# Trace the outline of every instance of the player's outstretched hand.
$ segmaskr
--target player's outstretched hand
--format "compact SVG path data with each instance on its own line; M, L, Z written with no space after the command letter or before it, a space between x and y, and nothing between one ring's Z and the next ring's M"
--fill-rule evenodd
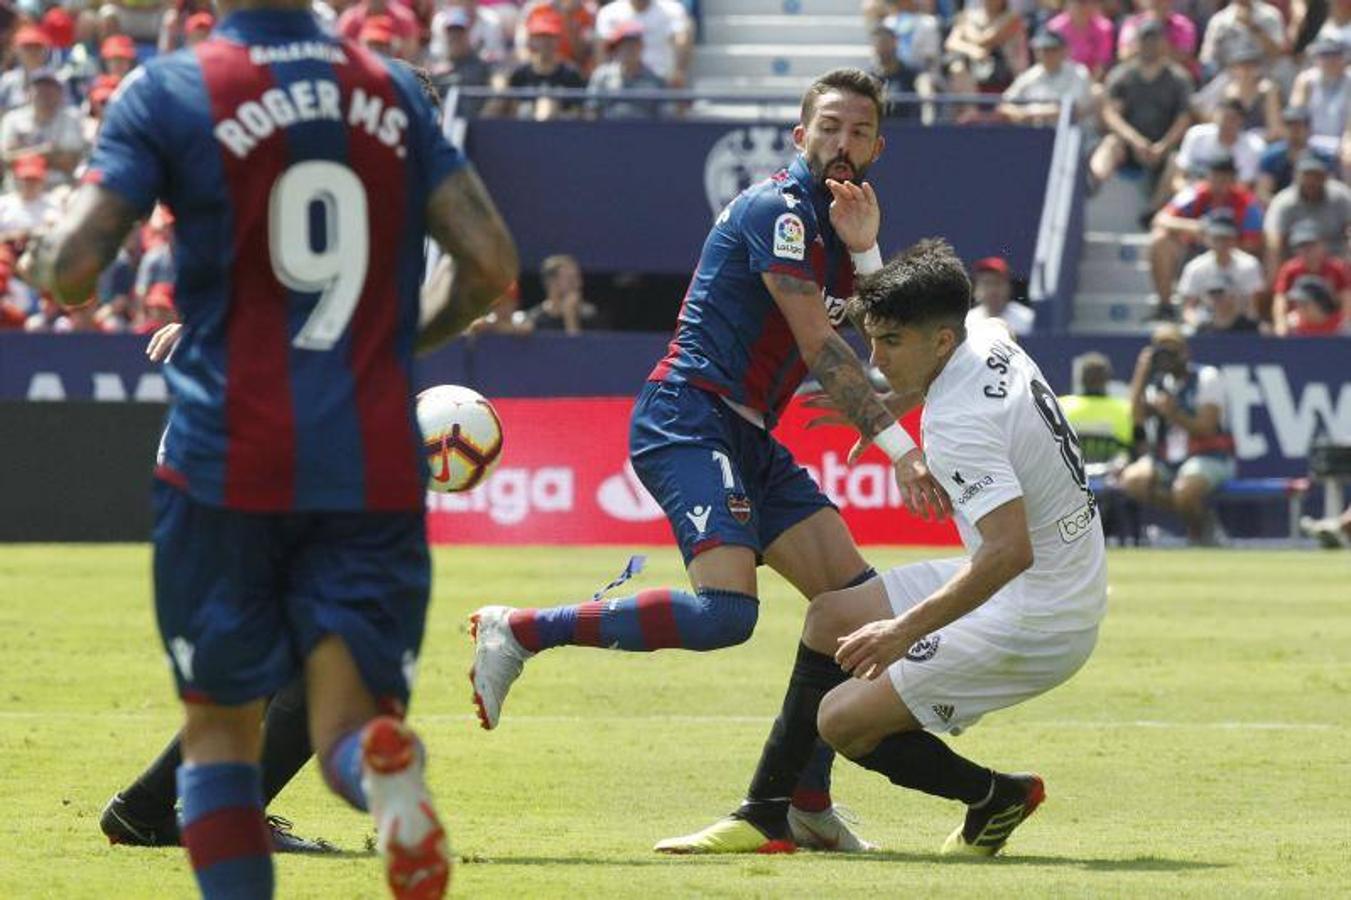
M872 680L882 673L892 663L900 659L914 642L900 626L897 619L887 619L868 623L846 636L837 639L839 646L835 654L835 660L840 667L853 676L861 679Z
M943 521L952 514L951 502L946 492L929 471L919 448L912 450L895 463L893 467L904 505L911 513L922 518Z
M865 252L876 244L880 226L880 206L871 185L865 182L861 186L853 183L827 179L825 183L833 197L829 212L830 221L836 232L849 250L855 253Z
M163 326L154 333L147 347L146 354L152 362L160 363L167 359L178 342L181 329L181 323L171 323Z

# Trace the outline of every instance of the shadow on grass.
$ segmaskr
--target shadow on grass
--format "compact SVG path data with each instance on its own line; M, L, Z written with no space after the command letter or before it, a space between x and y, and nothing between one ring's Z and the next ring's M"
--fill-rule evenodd
M1120 872L1174 872L1226 868L1230 864L1151 857L1139 857L1131 859L1104 859L1045 856L1011 856L986 859L940 856L928 854L897 852L877 852L857 855L831 854L829 861L865 865L901 863L954 866L1019 866L1077 868L1089 871ZM472 865L533 866L557 865L562 866L635 867L674 866L679 865L724 866L750 862L771 862L771 857L745 855L725 855L655 856L651 858L609 858L550 856L493 856L472 855L461 858L462 863ZM801 852L798 857L816 855Z

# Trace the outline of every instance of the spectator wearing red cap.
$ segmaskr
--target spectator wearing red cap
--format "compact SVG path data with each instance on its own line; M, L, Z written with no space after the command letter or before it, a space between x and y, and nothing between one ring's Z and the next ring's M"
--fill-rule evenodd
M378 16L384 17L389 21L394 54L403 57L408 57L416 53L420 46L421 29L416 17L408 7L400 3L387 0L362 0L347 8L337 19L337 34L355 41L360 41L362 30L370 18Z
M99 75L94 80L88 91L84 108L83 131L86 144L91 146L95 143L102 121L104 108L120 82L119 77L108 75Z
M160 328L177 320L177 313L174 299L175 289L173 282L160 282L153 285L146 294L132 329L135 333L144 335L153 333Z
M688 83L694 36L694 29L684 5L676 0L614 0L598 10L595 31L598 44L597 59L604 51L604 43L611 40L622 23L637 20L644 37L643 63L674 88L685 87Z
M7 164L28 153L39 152L45 156L49 167L48 186L64 183L83 157L86 147L80 113L66 105L65 91L55 72L49 69L41 69L31 74L30 102L9 112L0 123L0 150Z
M40 21L41 30L46 34L54 50L62 51L71 48L75 41L75 20L69 11L60 6L53 6L44 13Z
M592 48L595 33L596 5L592 0L529 0L523 7L519 17L515 35L515 43L519 57L523 61L528 59L529 22L534 15L553 11L560 17L563 24L563 32L560 39L559 55L577 67L584 75L592 71L597 61L593 55Z
M1036 314L1028 307L1012 301L1012 289L1010 269L1006 259L996 256L978 259L973 265L973 297L975 304L967 315L966 323L968 327L985 320L1000 319L1018 336L1032 332Z
M556 12L544 11L536 14L529 24L529 60L513 69L507 80L508 87L545 89L551 88L582 89L586 84L577 68L560 57L559 49L563 28L562 18ZM574 114L580 107L576 101L559 102L549 97L542 97L532 102L507 100L503 106L504 114L543 120Z
M0 76L0 115L27 102L32 73L44 69L49 61L51 41L44 30L30 25L24 25L17 29L11 42L18 65Z
M621 24L610 43L610 59L596 68L589 81L588 91L598 97L588 104L588 112L602 118L652 118L658 114L660 102L654 100L600 99L601 95L613 96L628 91L645 91L660 90L666 87L666 83L642 62L643 36L640 25L636 20Z
M55 211L46 191L48 168L46 159L40 155L34 154L16 158L11 168L15 189L0 195L0 243L24 243L32 232L44 226Z
M388 16L378 15L368 17L362 27L358 39L361 44L372 51L385 56L392 56L395 37L395 33L392 21Z
M184 25L184 45L191 47L207 39L215 26L215 17L209 12L198 12L188 17Z
M160 22L157 46L158 53L169 53L183 46L192 46L187 37L193 30L201 30L205 21L205 32L196 39L199 43L204 34L209 33L215 22L211 0L173 0L170 8L166 10ZM207 16L207 20L200 19L199 16Z
M137 59L136 47L131 38L125 35L113 35L103 40L100 46L100 56L106 73L120 78L125 76L135 67Z
M1297 312L1297 301L1290 296L1291 287L1304 277L1315 276L1325 284L1336 301L1345 322L1351 323L1351 266L1344 260L1330 253L1316 222L1305 220L1296 224L1290 231L1287 243L1294 256L1281 265L1275 278L1272 317L1275 335L1284 336L1291 333L1291 314Z

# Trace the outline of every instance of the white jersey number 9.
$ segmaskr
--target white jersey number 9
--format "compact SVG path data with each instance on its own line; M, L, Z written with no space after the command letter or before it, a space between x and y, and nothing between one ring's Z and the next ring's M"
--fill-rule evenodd
M330 350L341 338L357 306L365 281L369 259L368 204L365 188L349 167L335 162L314 160L291 165L276 182L270 195L269 216L270 254L274 274L283 285L298 292L320 292L319 300L292 343L295 347L308 350ZM311 230L314 204L321 204L322 251L314 251Z

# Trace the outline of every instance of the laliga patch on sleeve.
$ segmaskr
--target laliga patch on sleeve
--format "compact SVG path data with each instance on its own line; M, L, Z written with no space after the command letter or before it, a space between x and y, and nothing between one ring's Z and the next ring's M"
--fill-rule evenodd
M784 213L776 219L774 227L774 237L773 254L778 257L802 261L805 257L805 228L800 217L792 213Z

